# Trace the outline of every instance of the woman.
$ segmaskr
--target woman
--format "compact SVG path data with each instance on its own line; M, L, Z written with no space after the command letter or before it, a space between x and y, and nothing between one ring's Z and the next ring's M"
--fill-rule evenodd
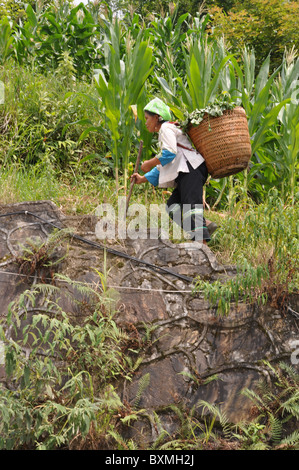
M177 125L171 121L171 115L169 107L158 98L154 98L144 109L147 130L153 133L158 132L159 138L160 153L155 157L142 163L141 170L145 172L144 177L135 172L131 178L135 178L135 183L140 184L148 181L154 186L175 188L167 203L166 210L171 218L188 232L192 240L199 240L206 244L211 239L203 214L203 186L208 178L208 173L204 159L191 145L189 139Z

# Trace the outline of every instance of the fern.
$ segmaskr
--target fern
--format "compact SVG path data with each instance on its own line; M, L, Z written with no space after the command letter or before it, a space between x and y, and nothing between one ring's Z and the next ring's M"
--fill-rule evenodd
M161 444L162 444L166 437L169 437L169 433L164 429L160 418L158 414L154 411L152 417L151 415L149 416L150 420L153 424L158 435L157 439L154 442L151 447L151 449L158 449Z
M143 321L142 324L142 326L144 330L144 336L143 341L145 344L153 342L152 341L152 336L154 331L159 328L159 325L153 325L149 323L147 323ZM154 341L158 341L158 337L157 339Z
M183 424L185 420L185 416L183 410L179 406L172 404L167 407L174 412L179 419L181 424Z
M280 409L282 410L282 411L283 416L285 412L286 412L293 416L298 420L299 420L299 391L296 391L291 397L284 402L282 404Z
M297 450L299 450L299 430L296 430L288 436L281 440L280 445L281 446L285 446L293 448Z
M175 450L188 449L188 443L183 439L173 439L161 445L160 444L159 450ZM194 448L193 446L190 448Z
M166 438L171 436L169 434L165 429L162 429L157 438L151 446L151 450L162 449L163 444Z
M128 364L130 371L131 374L135 372L139 367L143 361L144 357L143 356L139 356L135 362L134 361L130 356L126 356L124 359L127 364Z
M27 274L33 274L35 270L44 266L52 267L59 264L67 255L67 252L59 258L55 260L55 254L57 253L57 249L61 246L65 239L69 237L72 232L68 229L60 230L56 229L48 235L47 240L43 242L39 239L26 239L26 244L20 244L20 255L15 258L20 265L20 269Z
M148 386L150 382L150 375L151 374L147 373L139 380L138 387L134 403L134 407L135 409L138 408L141 398L142 395L145 390Z
M116 431L109 430L108 433L116 442L118 446L118 450L136 450L136 445L133 440L127 440L125 439Z
M141 414L145 412L145 410L143 409L135 412L133 412L124 417L120 419L123 424L130 425L131 421L136 421L139 419L140 415Z
M271 413L270 413L268 418L269 422L269 433L270 437L274 444L280 442L282 434L282 424L281 420L280 420Z
M241 391L241 394L245 396L254 402L254 403L260 412L264 413L265 409L267 409L268 405L268 398L267 401L262 397L255 391L246 388Z
M215 405L209 403L203 400L200 400L197 404L197 406L202 406L202 414L203 416L207 410L212 416L213 416L211 424L215 424L214 423L217 418L221 426L225 437L229 436L231 432L231 424L230 424L226 415L224 411L221 411L219 407Z
M270 446L265 443L266 442L259 442L255 443L249 446L248 449L248 450L252 450L256 451L261 450L270 450Z
M279 366L281 370L286 372L290 379L293 380L294 384L295 384L299 385L299 375L297 371L295 370L293 366L284 362L280 362L279 365Z
M58 273L55 274L55 279L56 279L66 284L75 288L81 294L89 296L89 297L94 296L99 299L100 293L100 292L95 289L94 289L89 285L84 282L82 282L70 279L68 276Z
M20 449L25 441L39 449L50 449L65 445L71 446L87 439L91 445L98 436L107 438L107 433L115 424L115 419L119 419L119 411L123 406L117 393L107 385L120 377L128 379L124 366L126 362L123 354L128 336L118 328L111 315L102 314L102 296L108 301L108 290L104 293L98 292L83 284L79 284L80 292L96 294L96 302L92 305L88 304L88 311L83 321L75 324L70 317L51 297L58 298L59 291L58 287L42 284L35 286L34 290L23 292L18 301L10 305L10 310L5 322L6 326L0 329L4 334L7 380L16 392L13 396L9 390L0 390L0 448L10 445ZM139 383L136 401L136 405L149 382L149 373ZM133 413L124 421L128 423L145 410L140 410ZM16 325L18 333L16 341L11 338L9 333ZM130 441L124 444L124 448L134 449L134 444ZM23 350L29 343L30 338L30 354L26 355ZM30 311L30 314L22 326L23 315ZM79 285L65 278L66 285ZM136 369L140 363L140 358L131 366ZM38 307L40 300L44 300L42 307Z
M255 448L260 444L257 440L262 441L262 446L272 443L277 448L283 448L288 445L293 446L298 446L298 431L294 432L289 436L282 438L287 432L286 424L299 421L299 408L298 373L288 364L281 362L277 368L264 361L274 379L274 383L270 384L263 382L258 383L255 391L246 389L241 393L253 401L260 413L256 420L255 424L250 423L249 425L243 424L238 425L242 431L248 438L244 444L248 447L253 448L249 442L251 438ZM258 429L259 423L264 423L260 429ZM242 435L237 436L242 441Z

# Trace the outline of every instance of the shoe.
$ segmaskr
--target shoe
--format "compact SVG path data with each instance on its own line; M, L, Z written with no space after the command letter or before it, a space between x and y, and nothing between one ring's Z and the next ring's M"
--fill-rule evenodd
M211 235L215 232L218 227L216 223L215 222L211 222L207 227L208 230L210 235Z

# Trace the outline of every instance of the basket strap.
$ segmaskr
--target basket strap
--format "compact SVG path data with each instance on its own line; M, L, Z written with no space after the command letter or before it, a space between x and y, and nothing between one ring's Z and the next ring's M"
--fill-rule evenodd
M191 149L187 147L182 145L183 144L177 143L177 147L178 146L190 151L194 151L194 150L192 147Z
M189 148L179 143L177 143L177 147L178 146L185 149L190 151L194 151L194 148ZM177 126L178 127L180 127L180 124L178 122L170 121L169 120L170 124L173 124Z

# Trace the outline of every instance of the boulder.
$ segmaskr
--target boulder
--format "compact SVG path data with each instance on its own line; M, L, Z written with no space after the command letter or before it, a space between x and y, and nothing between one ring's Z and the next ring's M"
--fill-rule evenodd
M175 415L168 410L173 403L182 403L189 408L196 406L200 400L219 405L230 421L237 422L250 417L251 402L240 392L245 388L253 388L260 377L269 380L269 373L264 361L275 363L283 360L290 363L298 335L298 307L294 304L293 315L281 312L268 306L233 304L228 316L221 316L199 293L195 294L190 280L198 275L207 280L223 279L235 275L235 267L221 265L209 247L198 242L174 243L162 237L151 239L144 235L139 239L97 241L95 229L98 220L96 216L65 216L50 200L2 206L0 210L0 272L1 318L6 316L10 302L14 301L26 289L32 289L40 279L51 283L52 273L41 265L30 271L22 272L16 260L29 240L40 240L41 244L48 238L55 228L72 230L76 236L66 238L53 256L60 260L55 269L73 279L100 287L98 272L107 272L107 285L112 287L119 293L116 320L120 326L126 329L133 328L141 338L148 334L147 346L141 351L142 361L131 383L119 383L119 391L123 400L132 403L138 398L138 406L147 410L149 416L154 412L158 413L166 429L170 432L175 428L177 420ZM62 290L72 288L61 285L62 293L60 302L63 309L79 319L83 314L77 304ZM149 441L155 437L155 430L146 418L141 426L138 422L134 431L147 433ZM73 289L71 293L74 298L84 295ZM140 394L141 383L146 385ZM4 381L4 367L0 371ZM105 246L108 251L104 257Z

